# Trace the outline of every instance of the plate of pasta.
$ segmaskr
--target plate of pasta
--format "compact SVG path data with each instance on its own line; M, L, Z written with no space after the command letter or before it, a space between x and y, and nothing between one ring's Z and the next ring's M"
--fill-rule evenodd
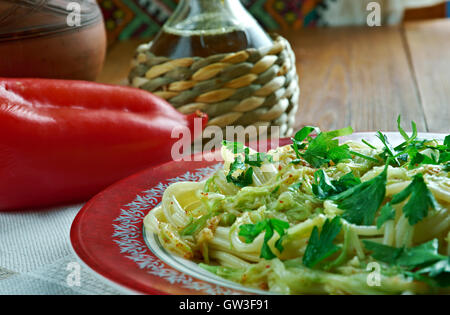
M289 139L281 139L278 146L262 152L238 142L224 142L220 150L202 154L203 158L169 163L139 173L112 186L92 199L75 218L71 231L71 244L81 261L99 275L129 292L148 294L450 294L450 136L443 134L418 133L413 122L410 134L404 131L398 118L399 132L354 133L351 127L330 131L322 131L317 127L305 126Z

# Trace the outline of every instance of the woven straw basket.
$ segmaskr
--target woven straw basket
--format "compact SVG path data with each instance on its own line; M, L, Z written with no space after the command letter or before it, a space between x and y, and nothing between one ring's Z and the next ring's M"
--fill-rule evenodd
M239 126L279 126L279 136L290 136L293 131L293 126L298 105L299 91L298 78L295 65L295 56L287 40L280 36L274 36L274 46L263 49L248 49L233 53L213 55L205 58L195 57L172 59L153 55L148 51L151 43L138 46L133 63L133 67L129 75L129 83L133 86L146 90L165 99L181 112L187 114L200 110L209 114L209 124L223 128L230 125Z

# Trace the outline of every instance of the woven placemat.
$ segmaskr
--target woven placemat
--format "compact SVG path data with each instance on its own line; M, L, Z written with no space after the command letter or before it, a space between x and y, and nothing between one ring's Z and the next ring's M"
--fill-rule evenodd
M288 41L279 35L273 35L273 46L261 49L248 49L233 53L213 55L205 58L195 57L172 59L153 55L149 50L151 43L140 45L137 49L129 77L129 85L146 90L165 99L185 115L199 110L209 115L209 125L224 128L229 125L250 126L280 126L279 136L291 136L298 106L299 88L294 53Z

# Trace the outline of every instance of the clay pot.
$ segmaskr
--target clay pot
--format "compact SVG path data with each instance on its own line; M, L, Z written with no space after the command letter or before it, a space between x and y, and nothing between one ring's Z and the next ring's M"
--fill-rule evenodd
M18 1L0 0L0 77L33 77L88 80L95 80L102 68L106 51L106 35L101 12L95 0L78 0L74 6L75 1L63 0L28 0Z

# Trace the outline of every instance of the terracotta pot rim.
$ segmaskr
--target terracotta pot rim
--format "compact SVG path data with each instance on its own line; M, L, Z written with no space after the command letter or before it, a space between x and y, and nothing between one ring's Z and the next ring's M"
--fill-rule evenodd
M77 26L69 26L66 21L67 11L61 9L48 3L44 3L40 9L44 8L45 11L50 12L50 11L64 17L60 23L38 25L34 25L18 29L0 32L0 42L8 41L12 41L30 38L35 38L79 30L83 28L98 24L99 22L103 22L103 17L101 11L97 5L92 6L92 9L85 12L81 12L81 25ZM13 14L16 9L21 6L30 6L26 3L16 3L7 13L0 18L0 25L4 22L8 20L8 15ZM31 8L30 14L34 12L39 8ZM12 23L10 19L7 23ZM11 35L12 32L15 35Z

